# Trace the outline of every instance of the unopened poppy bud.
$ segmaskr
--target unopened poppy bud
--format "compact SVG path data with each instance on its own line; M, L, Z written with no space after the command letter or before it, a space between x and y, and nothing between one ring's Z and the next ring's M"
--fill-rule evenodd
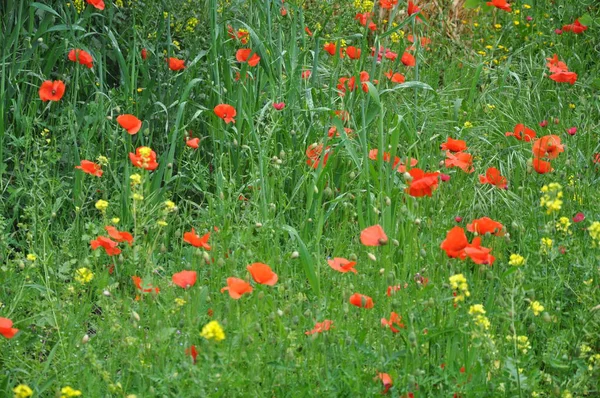
M278 158L277 156L273 156L272 159L273 162L275 162L279 159Z
M386 196L385 198L385 202L386 206L390 206L391 204L391 200L390 198Z
M293 251L291 255L291 258L294 259L298 258L299 256L299 252L297 251Z
M202 256L204 261L207 263L209 263L210 259L210 254L209 256L208 252L203 252Z
M319 193L319 190L317 186L315 185L313 189L314 189L314 193L317 194Z
M356 177L356 173L355 172L351 172L349 176L352 180L353 179Z
M399 241L396 239L392 239L392 244L397 247L399 246Z
M376 256L371 253L368 253L368 258L373 261L377 261L377 260Z
M408 339L411 344L411 345L416 346L417 342L417 338L415 333L411 331L408 335Z
M223 267L225 264L225 260L223 258L219 258L217 261L217 265L220 267Z
M310 224L311 222L312 224L313 220L312 218L308 218L307 220Z
M257 296L259 300L260 299L263 299L264 297L264 292L262 291L260 291Z
M103 294L105 297L110 297L111 295L110 291L106 290L105 291L104 289Z
M333 190L329 187L328 187L324 189L323 193L324 197L329 199L329 198L333 197Z
M52 212L51 215L52 218L56 218L57 215L56 212Z
M286 152L283 150L281 150L279 154L279 158L284 159L286 155Z
M381 237L383 238L378 239L378 244L382 246L387 244L388 243L388 239L385 237Z
M420 225L422 221L420 218L416 218L414 221L415 225Z
M44 40L43 37L40 37L36 40L40 43L43 43Z
M381 276L382 275L385 273L385 269L384 268L380 268L379 272Z
M163 243L162 242L160 249L161 253L166 253L167 249L165 244Z
M124 262L124 258L122 254L120 254L118 258L119 263L123 264L122 263Z
M352 261L357 261L357 255L355 253L351 253L349 256L349 260Z
M546 322L549 323L553 320L552 319L549 313L548 312L544 312L542 315L542 319Z
M132 311L132 316L134 320L139 322L141 318L140 317L138 313L134 311Z
M238 143L237 139L235 139L232 141L232 145L235 147L239 146L238 145Z
M82 344L86 344L88 343L90 338L88 334L85 334L82 339Z
M426 255L426 251L423 249L420 250L420 255L423 257L427 256Z
M260 229L258 228L262 228L263 224L259 222L255 223L255 228Z

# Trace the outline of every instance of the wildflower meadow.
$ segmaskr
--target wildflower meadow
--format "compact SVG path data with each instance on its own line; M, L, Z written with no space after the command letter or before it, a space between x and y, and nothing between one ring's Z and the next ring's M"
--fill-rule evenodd
M590 0L1 0L0 161L0 398L59 397L443 397L600 397L600 1Z

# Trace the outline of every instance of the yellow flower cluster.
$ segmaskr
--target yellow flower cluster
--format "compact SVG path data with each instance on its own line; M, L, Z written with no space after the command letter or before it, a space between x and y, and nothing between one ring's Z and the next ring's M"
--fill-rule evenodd
M539 301L532 301L530 305L530 309L531 309L535 316L537 316L545 309L541 304Z
M93 272L89 269L85 267L83 267L76 270L76 274L74 279L78 282L82 284L84 284L88 283L92 280L94 276Z
M369 0L354 0L354 8L363 13L368 12L372 10L374 6L374 2Z
M509 342L516 342L517 348L517 349L521 351L521 353L525 354L531 349L531 345L527 336L523 335L517 336L512 336L510 335L505 338Z
M477 304L470 306L469 311L470 315L474 316L474 323L479 326L486 330L488 330L491 324L488 318L485 316L486 312L482 304Z
M514 266L520 266L524 265L525 261L525 258L522 256L518 254L511 254L510 257L509 261L509 265Z
M82 396L82 392L78 390L76 390L69 386L68 386L61 389L61 398L70 398L75 397Z
M546 207L546 213L549 214L560 211L563 203L561 199L563 197L562 186L557 183L551 183L542 187L541 192L544 193L540 201L541 207Z
M394 43L399 43L403 38L405 34L406 33L402 30L397 30L390 35L390 40ZM392 27L397 27L398 25L397 23L393 22L392 25Z
M456 291L456 294L454 299L454 303L460 302L465 300L465 297L469 297L470 293L468 289L468 285L466 279L463 274L457 274L450 277L449 279L452 289Z
M193 33L195 29L199 22L199 21L197 18L193 17L189 19L186 24L185 31L189 33Z
M541 239L541 249L540 249L543 254L547 254L550 250L551 249L553 244L553 240L549 238L545 237Z
M205 338L209 340L221 341L225 339L225 335L223 329L217 321L211 321L203 327L202 332L201 330L200 336Z
M95 204L95 208L104 213L108 207L109 205L110 204L106 201L101 199L102 200L98 200Z
M587 229L590 235L594 241L593 244L594 248L597 245L600 240L600 222L596 221L594 221Z
M559 221L556 224L556 229L561 232L566 234L570 234L572 233L569 229L570 225L571 227L571 222L568 217L559 217Z
M13 389L14 394L15 392L14 398L28 398L32 396L33 392L29 386L22 384L20 384Z

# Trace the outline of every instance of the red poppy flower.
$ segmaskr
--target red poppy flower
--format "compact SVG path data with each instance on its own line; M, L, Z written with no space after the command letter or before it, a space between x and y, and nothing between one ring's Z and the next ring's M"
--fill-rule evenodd
M353 46L348 46L346 49L346 55L351 59L355 59L353 60L360 59L361 51L362 50Z
M553 171L552 167L550 162L542 160L536 157L535 156L532 162L532 165L535 171L540 174L544 174Z
M377 379L378 377L381 381L383 385L384 390L383 388L382 394L386 394L388 391L393 385L392 379L390 375L386 373L378 373Z
M191 148L196 149L199 147L200 139L201 138L193 138L186 140L186 145Z
M572 221L575 223L578 223L583 221L585 218L585 217L584 213L580 212L579 212L573 217Z
M333 326L333 321L327 319L322 322L317 322L312 330L308 331L305 332L306 335L312 335L316 333L321 333L325 331L329 331Z
M101 165L95 163L87 160L81 160L80 164L79 166L75 166L76 169L80 169L81 170L85 173L95 176L100 177L103 175L103 171L101 169Z
M251 273L253 280L257 283L272 286L276 284L278 280L278 275L272 271L270 267L266 264L262 263L253 263L247 266L247 270Z
M525 124L517 124L515 127L513 132L507 132L506 131L505 136L513 136L517 139L521 141L529 142L535 138L537 133L533 130L523 125Z
M399 328L405 328L405 325L401 322L402 318L401 316L394 312L391 312L391 315L389 320L388 321L385 317L381 319L381 325L385 327L389 327L392 332L397 333L401 331L393 326L395 325Z
M310 78L311 74L312 74L311 70L305 70L301 73L301 77L302 79L306 79Z
M467 224L467 231L479 234L480 235L485 235L487 232L496 236L504 236L504 227L501 223L487 217L477 219L473 220L470 224Z
M138 147L135 154L129 152L129 156L133 166L151 171L156 169L158 167L158 163L156 161L156 154L151 148L147 147Z
M185 355L188 355L192 357L194 365L195 363L196 365L196 360L198 353L195 345L191 345L190 347L185 349Z
M182 70L186 68L185 64L185 60L181 60L177 58L171 57L168 60L168 64L169 68L173 71L178 71Z
M400 84L405 82L405 80L406 80L404 75L400 73L393 73L393 71L391 70L384 74L392 82Z
M454 152L461 152L467 150L467 146L465 141L461 140L456 140L450 137L449 136L446 142L441 144L440 148L443 150Z
M145 60L147 59L147 49L145 48L144 47L141 51L141 57L144 61Z
M432 40L428 38L423 36L424 37L420 37L420 41L421 47L425 47L432 43ZM411 34L410 34L406 36L407 40L411 43L414 43L414 36ZM425 48L428 50L429 50L429 48Z
M533 153L535 157L540 158L555 159L562 152L564 152L564 147L561 143L560 137L555 135L546 135L535 141L532 148Z
M97 9L100 10L104 10L105 6L105 4L103 0L86 0L88 4L89 4L93 6Z
M350 261L344 258L336 257L330 260L327 260L328 265L333 269L340 272L345 273L350 272L357 273L356 268L355 270L356 261Z
M235 123L234 117L237 115L236 110L233 106L226 104L220 104L214 107L214 113L220 118L224 120L226 124L230 123L231 122Z
M124 114L117 117L117 121L119 125L127 131L130 135L134 135L140 130L142 125L142 121L135 116L130 114Z
M65 90L65 84L61 80L57 81L44 81L41 85L39 91L39 95L40 99L44 102L49 101L59 101L63 97Z
M388 238L383 229L379 224L369 227L368 227L361 231L360 238L361 243L366 246L382 246L388 244Z
M280 12L281 16L285 16L284 17L287 15L287 9L285 7L281 7Z
M411 54L407 52L404 52L401 58L401 62L406 66L413 67L416 65L416 61L415 57Z
M176 285L182 288L186 289L195 285L197 279L197 275L196 271L191 271L186 270L179 272L172 275L172 282Z
M379 3L381 8L384 9L391 9L398 4L398 0L380 0Z
M285 104L284 102L280 102L278 103L274 103L272 104L273 108L279 111L285 108Z
M13 323L13 321L7 318L0 317L0 334L4 336L4 337L8 339L12 339L19 331L19 329L13 328L12 329Z
M331 42L326 42L324 45L323 49L332 56L334 56L336 52L336 44Z
M133 282L135 287L139 290L144 293L149 293L153 292L157 294L161 291L158 287L153 287L150 285L146 286L142 284L142 280L140 277L136 276L132 276L132 280Z
M552 58L546 58L547 61L549 61L546 65L552 73L564 72L568 72L568 68L566 64L558 59L558 55L554 54Z
M201 247L210 252L211 246L207 244L210 237L210 232L205 234L201 237L196 234L194 228L189 232L185 232L183 237L185 242L190 244L195 247Z
M394 161L392 165L392 168L401 173L406 172L406 166L404 162L398 156L394 156ZM368 155L371 160L377 160L378 154L378 149L371 149ZM383 157L384 162L390 162L391 156L388 152L384 152ZM418 164L418 160L410 157L410 166L413 167Z
M447 150L446 155L445 166L448 168L457 167L461 169L466 173L470 173L474 172L472 162L473 160L472 155L465 152L459 152L454 154L448 151Z
M247 62L249 66L253 67L257 65L260 61L260 57L255 53L250 57L251 52L253 51L250 49L239 49L236 53L236 60L241 63L243 63Z
M577 80L578 75L576 73L572 72L556 72L548 77L558 83L563 83L567 82L573 85Z
M93 66L93 59L91 55L87 52L83 50L77 49L73 49L68 53L68 58L70 61L77 62L91 69Z
M486 2L487 6L493 6L497 8L505 11L510 12L512 11L510 6L507 2L506 0L494 0Z
M132 246L133 238L132 234L128 232L124 231L120 231L115 228L116 227L110 226L105 226L105 230L106 230L109 236L117 242L128 242L129 245Z
M93 251L100 247L104 248L107 255L112 256L120 254L121 250L117 247L118 243L110 239L105 237L100 236L96 239L89 242Z
M328 131L328 137L331 138L338 138L341 136L336 127L334 126L332 126ZM349 128L344 128L344 131L349 138L353 137L352 136L353 130Z
M321 163L321 157L323 150L323 144L319 144L313 143L307 149L305 153L308 158L307 160L307 164L314 169L317 169ZM325 167L327 163L329 156L331 152L331 147L329 146L325 148L325 154L323 158L323 167Z
M440 248L445 251L448 257L453 258L459 258L463 261L466 257L465 249L468 245L468 241L464 229L455 225L447 234L445 240L441 243Z
M571 32L575 34L580 34L587 30L589 28L586 26L581 24L578 19L576 19L573 24L565 25L561 29L566 32Z
M310 37L314 36L313 35L313 32L310 30L308 26L305 26L304 31L305 29L306 34Z
M227 280L227 285L229 286L221 288L221 293L228 291L230 297L237 300L244 294L251 293L253 289L251 285L245 281L241 279L234 277L228 277Z
M405 191L411 196L415 197L432 196L432 192L438 187L440 173L436 172L431 173L427 173L422 170L417 168L410 169L408 172L412 178L409 187Z
M368 12L364 13L357 13L354 19L358 21L362 26L366 26L368 21L371 19L372 15L372 13Z
M492 249L483 247L481 245L481 238L479 237L474 238L472 243L465 248L465 253L471 260L477 264L483 264L492 266L495 260L494 256L490 254Z
M507 188L507 178L501 175L499 170L493 167L487 168L486 175L479 175L479 180L481 184L489 184L497 186L498 188L505 189Z
M412 0L409 0L408 2L407 13L409 16L419 13L421 10L414 4ZM416 20L420 20L420 18L416 17Z
M362 308L370 309L373 308L374 304L372 298L368 296L357 293L356 293L351 296L349 300L352 305Z

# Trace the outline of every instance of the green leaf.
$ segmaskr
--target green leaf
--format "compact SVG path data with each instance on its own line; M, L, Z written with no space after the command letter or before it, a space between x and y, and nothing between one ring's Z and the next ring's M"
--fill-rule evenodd
M60 18L60 16L55 10L48 6L47 5L36 2L34 2L30 4L30 6L36 8L50 13Z
M588 13L585 13L585 14L578 18L578 19L581 24L586 26L593 25L595 21L594 20Z
M464 6L464 8L476 8L480 6L482 4L480 0L466 0Z

